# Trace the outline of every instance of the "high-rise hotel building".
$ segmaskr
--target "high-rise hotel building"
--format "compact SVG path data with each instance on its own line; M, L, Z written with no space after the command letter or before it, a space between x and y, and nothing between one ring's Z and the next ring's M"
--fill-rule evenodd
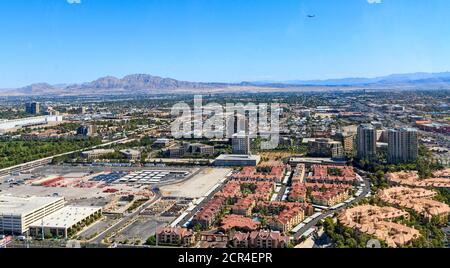
M412 128L403 128L399 129L393 129L389 130L388 135L388 162L392 164L407 163L415 162L418 157L418 139L417 130Z
M376 157L376 147L377 137L376 130L373 125L369 124L363 124L358 127L357 134L357 155L359 159L365 159L371 161L375 159Z

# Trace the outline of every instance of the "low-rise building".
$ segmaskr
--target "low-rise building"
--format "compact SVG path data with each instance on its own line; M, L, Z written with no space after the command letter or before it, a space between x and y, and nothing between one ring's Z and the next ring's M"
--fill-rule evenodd
M275 231L259 230L261 231L256 231L249 233L236 232L232 235L230 240L235 248L284 248L288 247L290 240L288 236L283 236L279 231Z
M47 238L47 236L69 238L70 236L75 234L85 226L100 218L102 214L102 207L81 207L67 206L43 218L32 223L29 227L31 236L39 238L43 237Z
M288 196L289 201L294 202L305 202L307 198L307 189L304 183L300 182L293 182L291 187L293 188L289 194L289 198Z
M450 180L446 177L441 176L446 172L449 172L450 168L445 171L437 172L434 173L432 178L424 179L420 179L417 172L400 172L390 173L386 174L386 178L390 184L395 185L400 185L414 187L426 188L430 187L441 188L450 188Z
M158 139L153 143L152 148L155 149L161 149L167 147L171 142L171 140L169 139L160 138L162 139Z
M192 222L194 226L198 225L202 227L200 228L206 229L210 228L214 222L217 218L218 214L222 211L224 204L226 200L224 197L216 196L206 204L200 211L195 214Z
M131 149L124 149L126 150L121 150L120 153L122 153L126 158L130 160L137 161L141 159L141 152L137 150Z
M383 207L367 205L363 205L344 210L338 217L338 221L342 224L347 227L356 229L363 233L374 236L378 239L385 241L390 247L394 247L402 246L409 243L413 240L418 239L421 235L419 231L413 228L400 224L392 222L392 220L400 218L408 219L410 215L406 212L392 207Z
M215 152L214 146L207 145L198 143L190 144L192 143L184 143L180 145L174 145L166 149L165 150L166 155L172 158L181 158L187 156L197 155L212 156L216 153Z
M272 231L273 230L280 231L280 232L287 233L303 221L305 217L305 213L303 209L299 207L292 207L294 208L287 209L283 211L278 215L274 217L273 217L268 221L268 225Z
M313 165L312 168L312 174L306 177L306 182L311 183L317 183L340 184L345 184L354 185L358 183L358 181L355 173L353 167L347 166L333 166L317 165Z
M310 156L317 157L330 157L334 159L340 159L344 158L344 150L342 145L340 142L331 140L332 139L315 139L314 141L310 141L308 144L308 153Z
M254 155L235 155L223 154L216 158L213 165L218 166L232 167L235 166L257 166L260 161L260 156Z
M256 204L256 202L254 199L248 198L241 198L243 199L239 199L232 207L232 213L238 215L247 216L247 217L252 215L252 211Z
M245 217L241 215L229 214L231 215L226 215L222 220L221 227L220 225L220 230L227 232L231 230L236 230L253 231L258 229L261 224L262 223L253 220L253 219Z
M335 205L343 202L348 199L349 199L349 195L348 190L342 189L329 189L331 190L321 191L313 191L311 194L311 198L313 203L321 206L327 206L331 207Z
M232 175L231 178L234 179L239 180L262 181L282 182L284 178L284 174L287 168L283 165L276 165L274 166L259 166L258 168L252 167L245 167L238 173Z
M40 221L45 217L63 208L65 204L65 199L62 197L22 197L2 195L0 197L0 233L17 234L25 234L29 232L29 226L36 221Z
M411 209L422 215L426 219L430 221L434 218L438 220L443 223L448 223L448 216L450 212L450 208L447 204L433 200L432 198L438 194L435 191L421 188L393 187L392 188L381 190L378 194L381 200L387 203L405 208Z
M193 232L187 229L179 227L166 227L157 230L156 235L157 243L161 245L167 245L186 246L190 246L194 244L195 242L195 236Z
M94 149L96 150L85 151L81 153L81 157L85 158L89 160L97 159L103 156L114 153L116 151L113 149Z

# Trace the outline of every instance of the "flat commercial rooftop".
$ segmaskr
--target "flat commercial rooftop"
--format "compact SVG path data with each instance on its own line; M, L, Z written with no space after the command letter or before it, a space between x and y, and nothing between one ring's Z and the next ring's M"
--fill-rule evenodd
M232 161L249 160L259 160L259 156L253 155L237 155L227 154L223 154L216 158L216 160L228 160Z
M341 160L337 160L330 158L312 158L306 157L302 158L296 157L292 157L294 158L290 158L290 163L295 163L316 164L322 164L326 165L326 164L345 165L346 163L346 161Z
M81 207L67 206L63 208L42 219L31 224L30 227L65 228L69 228L71 227L99 211L101 211L101 207Z
M57 202L65 199L62 197L34 197L36 196L28 197L21 197L5 195L0 195L0 214L19 215L26 215L32 212L48 205L52 203Z
M191 178L185 181L181 182L177 184L169 185L161 187L161 191L164 196L178 197L183 198L197 198L204 197L213 187L227 176L233 169L211 168L206 168Z

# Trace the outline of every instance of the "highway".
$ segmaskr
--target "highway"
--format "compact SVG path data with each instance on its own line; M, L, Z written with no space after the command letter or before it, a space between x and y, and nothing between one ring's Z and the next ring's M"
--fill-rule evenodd
M8 175L9 173L18 171L18 172L30 170L51 163L52 160L57 157L65 156L80 152L87 150L91 150L104 147L115 144L120 143L127 143L135 140L126 138L124 139L118 140L98 145L73 151L60 154L40 159L25 163L10 167L3 169L0 170L0 177Z

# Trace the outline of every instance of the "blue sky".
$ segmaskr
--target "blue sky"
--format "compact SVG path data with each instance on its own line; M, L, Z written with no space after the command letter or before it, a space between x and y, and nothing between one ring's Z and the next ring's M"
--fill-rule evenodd
M369 77L394 73L419 72L436 72L450 70L450 1L446 0L0 0L0 88L21 86L36 82L65 83L89 81L105 75L122 76L133 73L145 73L193 81L244 81L267 80L318 79L346 77ZM316 18L308 18L307 14L315 14ZM68 1L81 2L69 5Z

